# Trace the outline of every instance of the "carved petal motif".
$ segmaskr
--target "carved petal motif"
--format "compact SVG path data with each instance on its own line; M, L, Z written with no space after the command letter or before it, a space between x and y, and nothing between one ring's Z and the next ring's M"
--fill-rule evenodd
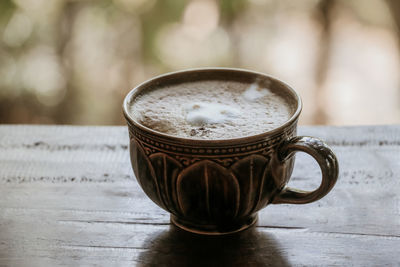
M131 145L130 149L131 157L131 161L135 175L137 179L143 190L151 200L153 200L156 204L165 209L167 209L162 201L160 189L157 185L157 180L156 175L151 163L146 154L140 143L135 140L131 140Z
M178 175L182 168L182 165L178 161L171 157L163 153L156 153L149 156L154 169L156 178L156 182L160 192L161 200L171 213L177 215L181 214L178 203L176 189L176 182Z
M203 160L192 165L183 170L178 177L177 182L177 192L179 205L183 213L187 218L194 219L205 222L205 223L218 221L223 219L236 217L239 209L240 193L240 187L237 179L229 170L214 162L207 160Z
M239 214L239 216L248 215L255 211L256 207L262 198L262 196L269 193L264 191L264 183L267 178L266 176L267 174L266 170L268 166L269 160L263 156L259 155L250 155L238 161L230 167L237 178L240 186L241 192Z

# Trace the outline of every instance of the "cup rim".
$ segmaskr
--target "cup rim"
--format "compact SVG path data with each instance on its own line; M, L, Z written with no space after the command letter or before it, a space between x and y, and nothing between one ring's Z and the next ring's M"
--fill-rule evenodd
M124 116L128 123L136 127L145 132L148 132L158 137L179 143L187 144L206 145L215 145L246 143L262 140L264 138L276 135L297 121L302 109L302 101L300 96L294 89L284 82L270 75L255 71L238 68L212 67L208 67L206 68L194 68L170 72L153 77L141 83L129 91L127 95L125 96L122 107ZM199 139L180 137L156 131L143 125L134 119L129 112L129 104L133 96L145 86L156 81L168 76L173 76L181 74L197 72L204 72L211 71L226 71L234 73L246 73L261 76L283 85L294 97L297 104L297 107L295 111L289 119L279 126L271 130L259 134L240 137L238 138L214 139Z

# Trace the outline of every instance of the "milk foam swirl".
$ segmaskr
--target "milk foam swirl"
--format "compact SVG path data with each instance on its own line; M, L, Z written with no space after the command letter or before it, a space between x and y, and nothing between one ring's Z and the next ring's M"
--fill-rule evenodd
M217 103L196 102L190 104L185 107L186 115L186 120L189 124L198 126L201 125L213 124L231 122L236 118L240 116L240 110L236 109L231 106Z

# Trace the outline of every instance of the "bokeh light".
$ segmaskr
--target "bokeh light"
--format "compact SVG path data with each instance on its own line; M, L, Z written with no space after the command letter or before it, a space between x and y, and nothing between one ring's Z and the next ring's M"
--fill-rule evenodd
M266 73L281 79L296 89L303 98L304 108L300 124L326 124L343 125L400 123L400 4L394 0L381 1L377 0L305 0L301 1L279 0L105 0L98 1L43 0L2 0L0 4L0 123L34 123L115 125L124 124L121 108L122 99L131 88L149 78L166 72L188 68L214 66L245 68Z

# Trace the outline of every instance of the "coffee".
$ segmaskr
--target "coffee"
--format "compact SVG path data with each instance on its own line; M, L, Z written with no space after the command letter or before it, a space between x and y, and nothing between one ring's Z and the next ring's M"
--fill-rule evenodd
M132 167L139 184L150 199L159 206L171 213L171 222L182 229L198 234L217 235L237 232L254 225L257 219L257 212L269 204L304 204L316 201L323 197L333 188L338 176L338 162L333 152L322 140L308 136L296 136L297 124L302 104L297 93L281 81L260 73L237 69L214 68L181 71L162 75L143 83L128 93L124 101L123 108L129 131L129 151ZM312 156L320 166L322 177L320 186L315 191L305 191L291 188L286 186L292 174L296 151L302 151Z
M276 128L284 123L292 116L294 109L286 99L257 82L251 84L233 81L224 81L210 80L189 82L157 88L137 96L130 105L130 112L139 123L156 131L179 137L194 139L226 139L237 138L259 134Z

